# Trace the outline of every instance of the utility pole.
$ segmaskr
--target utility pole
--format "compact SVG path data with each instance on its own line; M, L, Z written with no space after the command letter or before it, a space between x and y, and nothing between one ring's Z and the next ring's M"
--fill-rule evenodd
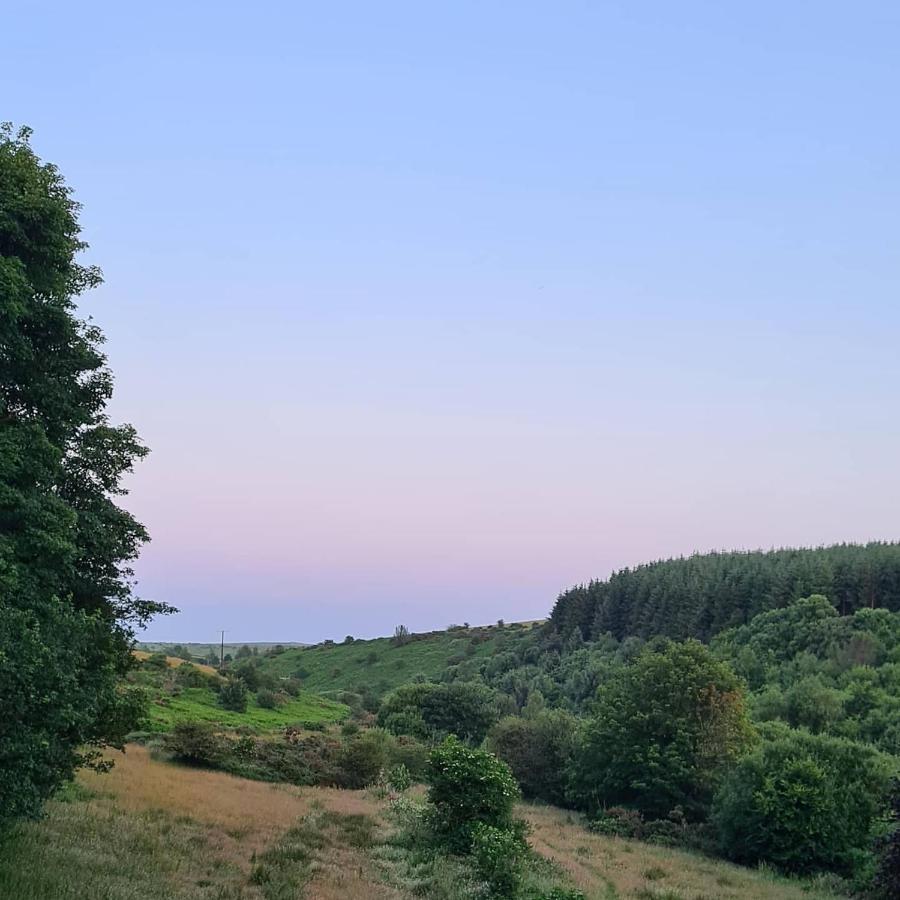
M224 639L225 631L220 629L221 640L220 655L220 671L224 671Z

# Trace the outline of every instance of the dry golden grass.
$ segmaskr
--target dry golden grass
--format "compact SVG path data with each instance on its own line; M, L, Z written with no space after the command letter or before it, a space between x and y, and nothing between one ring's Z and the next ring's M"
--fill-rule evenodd
M188 661L178 657L167 656L166 659L169 666L176 668L184 664ZM216 674L216 670L213 666L192 662L191 665L208 674ZM146 651L135 650L131 651L134 657L141 661L148 659L152 654Z
M807 885L794 884L769 876L766 872L748 869L670 848L593 834L587 831L567 812L551 807L523 806L520 811L532 828L530 842L536 851L560 865L576 885L591 898L640 898L646 900L655 897L690 900L814 900L835 897L830 893L818 893Z
M229 858L248 867L253 853L263 849L301 817L318 807L351 814L373 814L377 811L372 801L362 792L316 787L299 787L253 781L214 771L177 765L153 759L146 748L129 744L124 753L110 753L115 765L111 772L102 774L87 771L80 774L80 781L93 792L112 798L119 808L136 812L158 811L204 824L218 837L219 845Z
M110 774L81 773L82 796L76 801L51 803L47 820L22 826L15 846L0 854L0 899L5 900L157 900L269 900L286 897L314 900L403 900L422 895L420 887L405 878L386 877L385 861L370 851L385 846L384 802L370 792L266 784L211 771L180 766L154 759L144 747L128 746L126 754L113 754L116 765ZM592 834L562 809L523 805L519 810L532 826L531 842L537 852L558 864L590 900L823 900L833 896L757 872L680 851ZM278 884L258 878L260 864L271 867ZM461 886L440 894L454 900L467 895ZM353 840L354 820L366 840ZM292 855L291 840L303 852Z

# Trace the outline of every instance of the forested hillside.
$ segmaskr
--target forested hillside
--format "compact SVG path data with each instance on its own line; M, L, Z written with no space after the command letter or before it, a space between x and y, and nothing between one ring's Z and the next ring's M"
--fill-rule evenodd
M674 638L698 637L702 641L727 628L742 625L761 612L785 606L791 601L815 594L827 596L843 616L862 608L900 609L900 544L876 542L864 545L844 544L814 549L720 552L656 562L616 572L607 581L596 581L569 590L559 597L550 618L551 627L565 637L577 628L584 640L594 640L607 632L617 637L662 635Z

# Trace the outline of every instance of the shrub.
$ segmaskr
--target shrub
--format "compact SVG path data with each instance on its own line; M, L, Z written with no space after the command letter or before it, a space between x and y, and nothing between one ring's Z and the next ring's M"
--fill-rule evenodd
M192 664L188 663L184 663L174 670L174 676L177 683L181 686L187 688L212 688L212 684L220 680L218 675L206 673Z
M181 761L194 765L208 766L216 768L220 766L227 754L227 746L223 739L216 734L212 725L198 722L177 723L172 732L163 738L163 749Z
M402 646L410 642L410 633L407 627L403 624L396 626L392 642L394 646Z
M497 717L494 692L482 685L473 683L453 683L449 684L417 683L405 685L395 690L384 699L378 712L378 724L396 734L407 734L424 739L453 734L474 744L480 743Z
M589 825L590 829L596 833L626 838L639 839L643 837L644 831L644 821L640 813L636 810L619 807L611 807L602 811Z
M507 717L494 726L488 737L488 748L509 765L526 798L538 798L554 804L563 804L566 799L566 773L571 763L577 725L575 717L562 710L540 712L532 719Z
M283 698L281 698L274 692L268 689L260 689L256 695L256 700L259 707L267 709L273 709L277 707L280 701L283 702Z
M144 665L149 668L165 671L168 667L168 659L166 654L161 652L154 652L144 661Z
M353 789L359 789L374 783L388 762L391 739L385 732L374 730L369 730L353 737L344 742L338 761L339 771L339 782L342 787Z
M245 712L247 707L247 691L243 681L235 678L227 678L223 684L219 693L219 703L224 709L241 713Z
M519 795L518 787L508 766L488 751L469 748L452 735L431 753L427 775L429 787L428 798L433 807L432 826L439 843L452 852L468 852L472 844L473 827L479 823L508 831L513 825L512 813L514 804Z
M401 763L391 767L385 772L385 780L390 789L396 792L401 793L409 789L412 785L412 778L410 772L404 764Z
M471 854L477 873L488 885L493 895L499 898L513 898L517 896L521 880L522 865L527 855L528 849L525 841L523 828L500 828L479 822L472 827L471 844Z
M890 773L883 757L870 747L842 739L820 736L779 727L769 729L771 738L739 762L723 781L714 801L713 819L722 848L729 857L738 862L752 864L765 861L785 870L805 873L831 869L851 876L868 860L873 827L883 811Z
M422 780L428 766L429 756L429 750L424 744L409 736L401 735L396 740L391 749L391 765L403 765L409 772L412 779Z

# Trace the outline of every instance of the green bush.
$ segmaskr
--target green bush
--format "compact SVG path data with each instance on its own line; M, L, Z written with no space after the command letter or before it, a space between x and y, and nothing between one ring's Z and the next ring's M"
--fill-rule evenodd
M497 718L495 693L481 684L460 682L445 684L423 683L407 684L395 690L384 699L378 711L378 724L396 734L408 734L422 739L441 738L449 733L475 744L480 743Z
M274 709L278 704L278 697L274 692L268 689L260 689L256 695L256 701L259 707L269 709Z
M525 797L541 799L560 806L566 802L566 774L571 764L578 720L566 711L554 710L539 713L532 719L508 717L496 724L488 735L488 749L509 765Z
M389 788L396 792L401 793L409 789L412 785L412 778L410 773L406 766L401 763L391 767L385 772L385 780Z
M471 854L477 874L489 887L493 896L499 898L515 898L519 892L522 874L522 866L528 852L523 828L499 828L479 821L473 826L471 834Z
M163 738L163 749L181 761L191 764L219 768L228 755L227 744L215 731L211 724L198 722L189 722L176 725L172 732Z
M777 727L769 729L770 738L728 772L714 800L713 819L723 851L735 861L747 864L767 862L784 870L802 873L831 870L850 876L860 871L870 860L870 848L874 827L884 811L891 770L885 758L872 748L850 741Z
M439 844L452 852L468 853L472 844L473 828L479 823L506 831L513 827L513 806L519 795L518 787L508 766L488 751L469 748L452 735L431 753L427 775L429 787L428 798L433 808L432 827Z
M422 780L427 769L429 760L429 749L421 742L409 736L403 735L397 737L391 748L391 765L402 765L407 769L414 780Z
M387 733L377 730L367 730L344 741L338 760L340 786L352 789L359 789L374 783L383 769L387 766L393 741Z
M214 684L220 681L220 676L205 672L194 665L186 662L174 669L174 678L178 685L185 688L212 688Z
M219 704L225 709L232 711L241 713L246 711L247 705L247 690L243 681L237 678L229 677L224 682L221 687L219 694Z

